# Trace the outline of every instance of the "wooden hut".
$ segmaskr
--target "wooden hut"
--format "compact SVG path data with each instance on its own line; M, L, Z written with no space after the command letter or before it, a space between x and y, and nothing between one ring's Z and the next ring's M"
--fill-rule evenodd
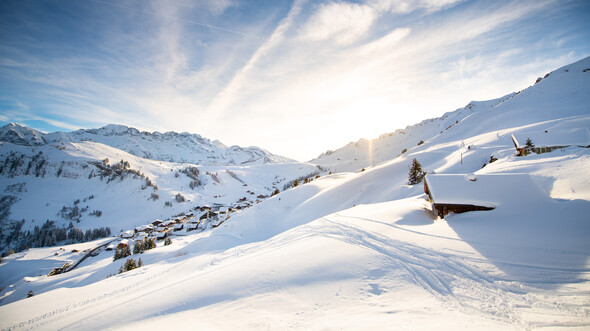
M491 210L501 205L518 205L525 204L525 200L531 197L547 198L547 196L531 178L528 174L488 174L484 175L446 174L430 174L424 178L424 189L438 216L443 218L450 213L461 213L471 211Z

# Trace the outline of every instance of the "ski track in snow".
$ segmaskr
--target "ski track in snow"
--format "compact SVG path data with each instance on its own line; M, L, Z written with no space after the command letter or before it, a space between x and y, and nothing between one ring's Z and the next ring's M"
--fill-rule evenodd
M528 282L514 281L487 276L484 272L469 263L466 257L441 252L390 238L354 225L335 222L325 217L321 219L331 224L322 228L322 235L373 250L388 257L407 272L413 282L441 300L458 309L466 310L471 314L484 313L493 319L509 323L520 328L542 327L543 323L528 322L521 317L523 310L530 308L541 308L548 309L560 316L566 316L575 312L577 317L588 318L589 312L586 305L565 305L559 302L558 298L565 295L562 293L548 292ZM562 326L590 327L589 323L566 323ZM566 294L583 298L588 296L588 293L579 292ZM533 266L512 264L524 268L538 268ZM361 220L365 219L348 216L344 217ZM540 266L540 270L549 269ZM484 262L481 258L478 262Z
M371 250L387 257L406 272L408 281L417 285L454 309L463 311L469 314L483 315L491 319L509 323L518 328L526 329L547 326L544 322L536 322L525 319L522 315L530 311L537 314L540 309L545 313L554 313L557 318L565 316L575 319L587 319L590 312L582 299L580 304L563 304L559 298L565 296L587 297L589 293L547 291L537 284L523 280L510 280L496 276L489 276L474 264L491 263L484 259L446 253L387 237L357 225L372 220L351 216L334 214L322 218L317 222L302 226L282 234L280 239L272 239L230 249L197 268L196 272L171 282L159 283L160 278L175 271L191 260L190 258L146 279L95 297L53 310L28 320L13 325L8 329L32 329L47 326L58 319L63 312L79 313L80 317L73 322L59 328L63 329L76 328L86 315L84 309L104 300L117 300L117 304L98 311L93 307L92 317L102 315L107 316L109 311L143 297L181 284L231 265L234 259L243 260L265 252L269 248L277 248L314 237L326 237ZM581 322L565 322L561 324L551 323L550 326L588 327L590 324ZM551 268L512 264L516 267L544 270L560 270ZM144 287L148 291L138 291ZM439 237L451 240L455 238ZM561 270L568 273L572 270ZM119 297L124 300L119 303Z

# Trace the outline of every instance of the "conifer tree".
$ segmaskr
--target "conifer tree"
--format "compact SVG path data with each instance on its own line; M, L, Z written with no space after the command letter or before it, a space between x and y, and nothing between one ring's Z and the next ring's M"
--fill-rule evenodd
M422 165L418 162L416 158L414 158L411 165L408 176L409 183L410 185L414 185L420 183L426 174L422 169Z
M533 149L535 146L530 138L527 138L523 152L524 152L524 155L529 155L533 150Z
M27 295L27 298L29 298L33 296L34 296L34 292L31 290L30 290Z
M117 260L121 258L121 253L118 247L117 247L115 251L113 261Z
M131 252L129 246L124 246L121 250L121 258L123 258L131 255Z

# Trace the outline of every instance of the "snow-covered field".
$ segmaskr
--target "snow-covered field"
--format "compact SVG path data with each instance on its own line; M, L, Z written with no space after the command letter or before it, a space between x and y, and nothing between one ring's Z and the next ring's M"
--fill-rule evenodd
M11 281L0 293L0 329L158 329L174 327L186 329L461 329L590 329L590 149L576 146L557 149L549 153L516 156L511 134L538 132L564 132L590 128L590 70L590 58L557 70L534 86L490 107L479 108L442 133L418 138L425 144L409 146L404 154L377 162L376 167L331 158L331 167L366 167L365 171L334 173L281 193L236 214L216 229L172 237L172 245L158 247L140 254L145 266L117 275L124 260L113 261L109 250L87 259L71 272L47 277L47 271L77 257L70 246L63 246L63 254L54 255L61 247L32 249L5 257L0 266L0 278ZM503 186L504 181L488 184L485 196L495 209L447 215L444 219L438 218L421 185L407 185L409 164L415 157L430 174L475 174L467 179L490 174L527 174L532 184ZM97 246L106 240L76 245L83 249ZM35 296L25 298L31 289ZM489 163L492 154L498 161Z

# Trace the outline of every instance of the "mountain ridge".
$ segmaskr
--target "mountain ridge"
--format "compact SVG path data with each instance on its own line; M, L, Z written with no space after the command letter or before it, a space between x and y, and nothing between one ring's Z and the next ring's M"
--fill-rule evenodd
M335 150L330 150L309 161L314 164L330 169L334 172L345 171L357 171L389 160L401 154L405 150L410 150L417 147L420 143L451 132L455 125L473 116L482 117L482 113L489 111L502 111L507 108L518 106L520 112L535 112L536 116L548 120L559 118L559 113L552 108L555 104L576 109L576 115L585 115L589 110L575 103L579 101L571 96L580 98L587 93L584 89L586 81L590 79L590 56L575 62L561 67L548 73L544 77L540 77L530 86L520 91L507 94L499 98L482 101L471 101L465 106L444 114L440 117L430 118L390 133L381 134L378 138L368 140L362 138ZM516 126L521 117L508 115L497 123L498 127ZM471 121L473 125L470 131L476 133L484 129L489 123ZM537 100L533 108L529 105L531 100Z
M70 132L62 132L44 133L20 124L10 123L0 128L0 141L25 146L39 146L48 144L90 141L98 142L124 151L137 156L149 159L171 162L183 162L204 165L248 165L287 162L294 162L292 159L274 154L257 146L244 147L233 145L228 147L218 140L212 141L199 135L186 132L179 133L172 131L161 133L157 131L152 132L142 131L132 127L116 124L110 124L100 128L90 129L82 129Z

